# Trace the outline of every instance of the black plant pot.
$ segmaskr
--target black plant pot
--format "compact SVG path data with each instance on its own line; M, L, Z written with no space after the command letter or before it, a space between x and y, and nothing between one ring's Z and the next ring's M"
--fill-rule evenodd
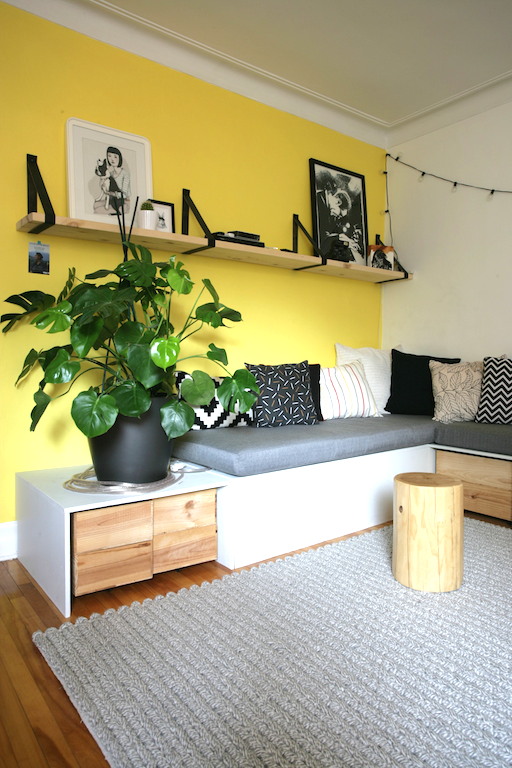
M160 423L160 407L165 403L165 397L153 399L150 409L138 419L119 415L113 427L104 434L89 439L89 446L97 480L107 482L150 483L166 478L173 442L169 441Z

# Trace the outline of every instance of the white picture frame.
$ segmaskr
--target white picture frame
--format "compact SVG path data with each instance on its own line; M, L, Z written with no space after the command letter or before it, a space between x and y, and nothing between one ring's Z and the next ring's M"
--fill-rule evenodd
M152 196L152 179L151 146L147 138L76 118L68 118L67 126L68 216L73 218L117 225L117 211L124 218L127 229L132 219L137 196L140 203ZM115 151L108 152L109 148Z

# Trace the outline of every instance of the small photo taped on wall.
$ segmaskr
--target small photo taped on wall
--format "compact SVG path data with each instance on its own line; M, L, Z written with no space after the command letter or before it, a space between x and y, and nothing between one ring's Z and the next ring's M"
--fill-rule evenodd
M50 271L50 247L48 244L44 244L39 241L36 243L29 243L28 266L28 271L32 273L44 274L48 275Z

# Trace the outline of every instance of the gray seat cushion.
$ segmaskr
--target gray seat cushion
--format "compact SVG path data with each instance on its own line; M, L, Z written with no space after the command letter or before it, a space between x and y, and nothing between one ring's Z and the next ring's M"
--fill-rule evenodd
M507 455L512 455L512 425L490 424L471 422L458 422L447 424L437 424L435 442L440 445L485 452Z
M425 416L387 415L380 418L350 418L324 421L314 425L294 425L272 428L243 427L192 431L174 441L173 456L179 459L189 461L237 476L243 476L256 474L425 444L433 442L436 428L431 418Z

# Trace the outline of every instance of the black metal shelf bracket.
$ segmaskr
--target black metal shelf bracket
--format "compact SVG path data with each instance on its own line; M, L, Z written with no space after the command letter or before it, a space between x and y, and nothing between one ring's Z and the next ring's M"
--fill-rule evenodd
M215 247L215 237L211 232L190 195L190 190L183 188L182 197L182 234L189 235L189 220L190 212L192 212L197 222L199 223L208 242L207 245L182 252L186 255L192 254L207 250Z
M299 271L316 268L316 267L326 265L327 261L326 257L315 242L309 232L305 228L301 222L297 214L293 214L292 231L292 240L293 242L292 249L294 253L298 253L298 238L299 230L303 233L313 247L315 255L321 259L320 263L308 265L302 267L294 268L294 271Z
M37 224L30 231L35 234L43 231L55 224L55 213L52 205L41 174L37 164L37 156L29 154L27 154L27 206L29 214L37 211L37 201L39 197L42 204L45 216L44 222Z

